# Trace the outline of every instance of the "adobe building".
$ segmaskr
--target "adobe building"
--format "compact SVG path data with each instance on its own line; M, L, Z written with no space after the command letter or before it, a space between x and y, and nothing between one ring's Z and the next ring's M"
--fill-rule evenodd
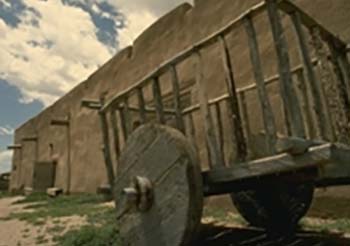
M102 138L100 129L98 113L82 106L82 99L90 99L97 100L103 95L107 101L118 93L138 81L153 70L160 64L221 28L247 10L261 1L259 0L196 0L193 6L186 3L179 6L161 18L146 30L134 41L133 45L122 50L88 78L45 110L16 129L14 141L15 146L13 158L10 186L10 190L21 190L26 187L31 187L35 190L42 190L47 187L56 186L72 193L83 192L96 192L97 187L106 184L107 180L102 149ZM345 41L350 43L350 0L295 0L297 4L326 27ZM254 83L245 34L241 29L227 35L231 57L236 68L237 84L238 88ZM218 48L214 45L205 52L205 68L209 74L206 78L209 88L211 98L219 96L224 92L218 81L224 81L224 77ZM266 78L274 75L278 72L273 68L276 59L271 35L266 19L262 18L257 24L258 37L260 42L261 55L265 58L263 66ZM193 70L193 64L190 59L179 67L180 79L183 83L182 93L191 101L196 96L195 83L195 74ZM291 27L287 32L290 48L291 61L293 66L299 65L298 52L293 46L294 39ZM254 112L254 107L249 108L250 103L256 102L256 95L247 95L248 105L248 112ZM284 25L290 25L290 21L285 18ZM278 101L272 97L273 103L278 106Z

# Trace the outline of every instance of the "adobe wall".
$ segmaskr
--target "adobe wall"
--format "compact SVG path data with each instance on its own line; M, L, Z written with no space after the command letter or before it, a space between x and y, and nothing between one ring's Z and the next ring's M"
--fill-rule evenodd
M23 145L22 151L16 150L13 159L13 169L11 181L11 189L16 189L26 186L30 186L32 182L32 163L35 158L35 142L23 142L21 138L38 135L38 161L48 161L55 157L57 162L56 186L66 189L67 180L67 128L60 126L50 126L51 119L64 117L70 114L71 164L71 192L95 192L98 186L107 182L103 158L101 150L102 145L98 118L96 112L81 107L80 103L82 98L98 99L102 93L107 93L107 99L126 88L136 81L140 79L160 64L223 26L260 0L233 1L229 0L197 0L194 7L188 4L183 4L161 18L136 39L132 47L128 47L121 51L85 81L44 111L18 128L15 133L15 142ZM350 16L346 14L350 9L350 0L318 0L314 1L298 0L301 5L312 13L331 29L343 36L346 40L350 40L350 27L345 23L350 23ZM238 86L243 86L253 82L249 59L249 55L243 30L239 30L227 36L233 62L235 66ZM210 97L214 97L223 93L223 71L220 61L218 47L214 45L202 52L205 59L206 80L210 90ZM264 17L258 26L262 55L267 58L264 63L264 70L266 76L276 73L274 62L273 46L271 46L271 35L267 33L266 21ZM180 79L184 81L194 80L193 63L190 59L178 67ZM247 97L253 106L256 102L256 95L253 94ZM273 104L279 105L279 98L272 96ZM291 49L292 57L296 57L296 50ZM252 122L259 122L252 116ZM275 89L271 87L272 95ZM200 134L198 140L203 140ZM196 91L192 91L195 98ZM198 131L202 130L199 124ZM342 12L342 15L334 14Z

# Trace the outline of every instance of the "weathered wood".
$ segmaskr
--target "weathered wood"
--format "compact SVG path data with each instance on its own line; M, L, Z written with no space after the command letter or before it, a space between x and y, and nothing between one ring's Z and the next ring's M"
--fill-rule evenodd
M7 146L8 151L9 150L13 150L22 149L22 145L20 144L13 144L15 145L11 145Z
M193 114L192 113L187 116L188 120L188 127L186 127L186 134L191 140L193 145L197 148L196 139L196 130L193 117Z
M324 110L325 121L321 123L324 124L327 129L326 135L322 136L327 140L334 141L336 140L334 125L337 120L333 117L337 117L337 113L333 114L333 109L335 109L337 104L338 99L336 93L335 82L332 77L332 72L329 65L328 58L328 53L325 48L322 38L320 34L320 30L316 28L311 29L312 42L318 62L317 64L319 72L321 85L321 94L322 102L324 105Z
M343 47L347 45L341 40L341 39L336 36L323 25L321 24L315 19L310 15L308 14L295 4L289 0L285 0L281 1L278 1L278 8L282 10L288 14L291 14L296 12L300 14L302 24L310 29L314 28L318 28L323 39L326 40L332 39L334 40L336 45L340 47Z
M143 91L142 87L141 87L137 89L138 101L138 108L140 116L140 122L141 124L145 124L146 122L146 106Z
M129 105L128 97L125 97L122 105L119 111L121 126L124 139L124 142L126 142L130 133L131 133L131 127ZM101 112L103 112L102 110Z
M309 94L310 90L310 86L307 85L306 82L304 75L303 70L299 70L296 74L297 84L298 91L301 99L301 103L303 114L304 121L306 132L306 136L310 138L316 138L317 136L317 130L315 131L313 124L313 122L312 109L310 104L311 100Z
M339 132L337 140L344 143L350 143L350 136L349 138L350 130L350 96L348 70L346 63L346 57L344 61L344 54L345 48L339 49L330 41L328 44L331 51L332 64L336 75L337 79L335 83L335 92L337 96L337 100L333 106L332 111L333 114L337 114L333 117L336 119L336 124Z
M112 109L110 113L111 127L112 125L113 134L114 150L116 154L116 164L118 167L118 159L120 155L120 141L119 130L117 116L117 111L113 109Z
M223 194L219 190L210 188L220 184L224 184L223 190L227 193L227 187L231 187L233 191L236 185L243 185L241 184L255 179L256 184L261 183L264 178L269 178L272 176L276 177L287 174L294 174L298 172L302 172L311 169L309 168L317 169L320 165L328 163L331 159L332 144L325 144L317 147L310 148L309 151L301 155L294 156L289 154L281 154L240 164L229 168L223 168L202 173L204 185L204 192L206 196ZM317 178L316 175L313 179Z
M104 146L103 148L103 152L108 181L110 186L113 187L114 183L115 177L113 166L112 157L111 158L110 143L109 130L107 117L106 113L102 112L99 112L100 126L101 126L103 142Z
M143 126L131 135L120 159L121 170L115 185L115 196L118 227L122 241L122 245L137 246L164 245L171 246L188 245L195 235L200 224L203 202L202 182L198 157L193 147L180 131L166 126L149 124ZM143 180L148 180L152 186L147 188L139 182L141 176ZM126 196L132 190L137 199ZM146 207L141 206L145 198L148 203ZM147 197L153 197L150 201Z
M157 77L153 79L152 83L152 87L154 100L156 111L158 122L161 124L165 124L165 119L163 103L160 84L159 79L158 77Z
M280 76L280 88L283 105L287 114L287 122L290 122L292 135L300 137L305 137L305 133L302 116L300 108L298 99L295 92L292 82L291 68L290 63L288 47L283 28L279 11L278 12L277 4L275 0L266 0L269 19L271 27L274 44L277 56L278 64L278 68Z
M325 144L326 143L317 141L319 142L313 140L309 140L295 137L290 137L286 138L279 138L277 141L276 145L276 149L278 153L287 153L293 155L298 155L306 153L308 149L314 146Z
M205 134L206 138L206 142L208 149L209 160L209 164L211 168L217 168L224 165L224 159L219 149L219 145L216 137L214 125L211 113L208 102L208 93L206 84L204 80L203 71L203 63L201 55L199 51L194 54L196 61L196 85L198 90L198 94L200 105L200 109L203 121L204 121Z
M297 36L298 41L301 54L305 70L308 80L310 90L312 97L312 109L314 113L317 133L317 137L325 136L327 131L324 122L326 122L325 116L323 112L325 112L324 107L322 102L321 91L321 85L317 79L314 70L314 66L311 60L307 45L306 35L304 31L302 26L301 17L299 12L293 12L291 16Z
M217 122L217 129L218 135L217 133L218 139L219 147L222 157L223 155L223 159L225 158L225 154L224 137L224 132L222 119L222 115L221 108L219 103L216 103L215 105L214 103L216 116Z
M229 96L230 108L229 106L231 116L230 120L233 126L234 141L236 142L236 155L237 161L242 161L246 159L247 155L247 144L245 139L242 125L240 109L239 108L237 95L236 90L236 82L235 82L233 66L231 61L228 46L224 36L219 36L219 41L221 45L221 53L225 75L226 81L226 85Z
M178 64L190 57L193 53L210 45L216 42L218 36L227 34L236 26L240 24L243 19L247 16L254 16L260 13L264 10L265 4L266 3L262 2L252 7L233 20L225 26L216 32L206 37L187 49L179 53L175 56L167 60L144 77L139 81L135 83L124 91L122 91L108 101L101 110L106 111L111 107L119 103L121 98L125 95L133 91L137 87L143 86L152 78L157 77L166 72L169 66L173 66L174 64Z
M99 102L101 101L89 99L83 99L81 102L81 106L84 107L85 107L95 110L100 110L102 107L101 103Z
M266 139L270 154L275 153L276 133L276 126L274 117L272 109L265 85L264 77L261 62L259 47L256 35L256 31L253 23L251 17L247 17L244 22L247 35L248 39L248 42L250 50L250 58L252 63L254 74L256 81L258 93L262 110L263 118L264 125L266 133Z
M251 146L252 136L252 131L250 125L248 109L246 98L246 94L245 91L242 91L238 93L239 99L240 111L242 114L242 125L244 132L247 145L247 155L248 157L251 153L251 149L250 151Z
M171 75L172 87L174 102L174 106L176 114L176 121L177 129L184 133L185 131L184 121L183 119L181 103L180 86L180 82L178 76L177 71L175 66L171 66L170 69Z

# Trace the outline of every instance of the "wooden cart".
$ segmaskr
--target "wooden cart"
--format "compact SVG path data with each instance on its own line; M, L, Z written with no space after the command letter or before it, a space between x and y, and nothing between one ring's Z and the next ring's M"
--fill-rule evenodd
M83 105L99 111L104 144L104 154L107 173L116 203L117 216L124 245L134 246L143 245L161 245L174 246L187 245L195 237L201 218L204 197L229 193L238 210L251 225L274 231L292 231L309 208L315 187L349 184L350 178L350 152L348 147L350 135L350 72L346 44L289 1L266 0L250 9L221 29L165 62L141 80L107 101L103 97L100 101L84 100ZM237 28L241 28L245 31L248 50L255 82L248 86L238 88L227 36ZM215 45L221 49L221 60L225 77L226 93L219 97L210 100L203 55L204 50ZM266 14L272 36L272 43L276 56L276 68L278 75L268 78L264 78L263 63L254 19ZM178 65L190 59L194 65L196 99L185 97ZM301 64L292 68L283 21L287 17L291 21ZM281 99L281 109L277 114L267 88L273 84L280 86L275 96ZM248 110L250 103L246 97L252 91L256 93L257 111ZM258 135L253 135L250 123L251 116L263 126ZM166 74L171 86L164 86L161 77ZM283 122L283 130L276 123L277 119Z

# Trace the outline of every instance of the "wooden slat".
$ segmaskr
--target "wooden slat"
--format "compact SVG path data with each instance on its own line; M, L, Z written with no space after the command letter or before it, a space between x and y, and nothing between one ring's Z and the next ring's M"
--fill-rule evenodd
M317 79L314 70L314 66L311 60L307 44L306 35L304 31L302 26L301 17L299 12L293 12L291 16L297 36L298 41L301 54L305 70L307 76L310 89L312 96L312 109L314 113L317 133L317 137L325 136L327 131L326 126L324 123L326 120L324 113L325 112L324 107L322 102L321 89L321 85Z
M225 157L225 153L224 148L225 150L224 141L224 128L222 120L222 114L221 110L220 103L215 103L217 104L214 104L216 116L217 121L218 137L219 146L221 154L223 157L223 158Z
M186 132L186 133L191 140L192 142L196 147L197 149L196 138L196 130L193 117L193 116L192 112L191 114L188 114L188 132Z
M259 47L256 35L256 31L253 23L251 18L246 18L244 23L248 38L248 42L250 50L250 58L252 63L254 74L256 81L259 98L262 109L264 126L265 127L267 144L269 153L272 154L275 152L276 134L276 126L272 109L265 86L265 84L261 61Z
M337 104L332 109L334 117L332 117L336 120L336 124L339 131L338 136L338 141L340 141L349 144L350 142L350 99L349 94L350 92L348 88L349 78L347 77L348 73L346 66L343 59L345 49L339 49L331 42L328 43L332 56L332 62L333 66L337 79L335 83L337 99Z
M208 148L209 164L211 168L217 168L225 165L223 157L221 154L215 133L214 125L213 121L208 102L208 93L206 84L204 80L203 69L203 63L201 55L199 51L194 54L196 61L196 85L198 90L198 94L200 105L200 109L205 128L206 143Z
M297 87L298 87L301 100L300 99L304 117L305 128L307 131L306 135L310 138L316 138L317 134L314 128L312 113L312 108L310 104L311 100L308 92L310 91L309 86L307 86L303 71L304 70L300 70L296 73L296 77L298 82Z
M163 103L160 84L159 79L158 77L157 77L153 79L152 83L152 87L154 100L156 111L158 122L161 124L165 124L165 119Z
M252 133L249 120L248 105L247 107L246 95L245 91L241 91L238 95L239 95L240 109L241 107L240 111L242 114L242 126L245 133L245 136L247 144L247 155L249 156L251 153L250 149L252 138Z
M291 68L290 64L289 53L286 39L284 33L279 11L278 12L277 4L275 0L266 0L269 19L270 21L273 39L276 52L278 60L278 68L280 76L280 83L281 95L284 105L285 110L287 114L287 118L290 123L291 127L292 136L305 137L305 133L302 116L298 100L292 82Z
M106 113L102 112L99 113L99 114L101 130L102 130L103 144L104 144L103 148L103 152L105 161L105 165L107 174L108 181L110 186L114 187L115 174L114 173L113 165L110 148L110 142L108 122Z
M126 142L128 138L130 132L131 126L130 118L129 105L128 98L125 98L122 106L120 110L119 110L121 126L124 139L124 142Z
M233 66L230 57L228 46L224 37L225 36L220 36L219 41L221 45L221 53L225 75L226 81L226 85L229 96L230 108L229 106L231 116L230 121L232 122L233 128L234 140L236 143L236 157L238 161L242 161L246 159L247 153L247 146L246 141L244 137L244 134L241 119L241 114L239 108L237 95L236 90L236 84L234 74Z
M332 72L329 65L328 60L328 54L325 49L324 44L322 38L320 34L320 30L315 27L311 29L312 42L318 62L317 64L321 83L321 94L322 102L324 105L324 111L325 121L321 124L324 124L327 130L324 136L326 140L335 141L336 137L335 134L335 130L333 124L336 123L331 115L332 113L331 109L337 104L337 97L335 93L335 85L334 81L332 77Z
M346 46L346 43L345 43L339 38L334 35L331 31L327 30L327 28L319 23L319 22L300 8L295 4L289 0L282 0L278 2L278 7L285 12L289 14L296 12L300 14L301 19L301 23L310 29L315 27L319 29L324 40L329 40L333 39L334 40L336 45L340 47L342 47Z
M182 113L181 102L180 88L180 84L176 68L175 66L171 66L170 70L171 74L172 87L173 93L174 102L174 106L176 114L176 121L177 129L184 133L185 131L185 126Z
M325 164L331 160L332 144L326 144L314 147L304 154L295 156L288 154L282 154L236 165L230 168L224 168L208 171L202 174L204 182L204 189L205 195L214 195L223 194L218 190L210 188L216 186L219 184L224 184L229 187L229 189L235 190L235 186L243 183L247 181L255 180L255 184L256 186L262 183L265 178L273 176L277 177L288 173L292 175L298 172L302 172L311 168L317 169L320 165ZM226 193L228 189L224 189Z
M140 116L140 122L141 124L145 124L146 122L146 106L143 91L143 90L141 87L137 89L138 101L138 108Z
M111 123L113 131L114 143L114 149L116 153L116 156L117 162L120 155L120 144L118 123L117 118L117 114L116 110L111 110Z

